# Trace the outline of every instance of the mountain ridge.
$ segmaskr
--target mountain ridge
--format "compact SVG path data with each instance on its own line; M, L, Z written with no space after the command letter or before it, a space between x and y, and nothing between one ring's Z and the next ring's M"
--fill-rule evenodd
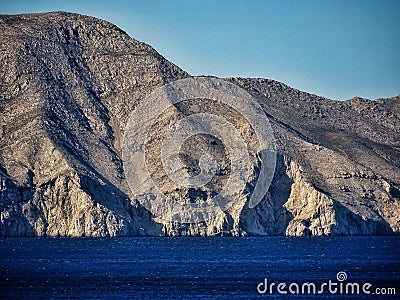
M122 30L107 21L72 13L53 12L44 14L0 15L0 24L4 41L1 46L0 103L1 140L0 149L0 174L1 236L37 235L44 236L194 235L305 235L398 234L400 230L400 143L400 96L370 101L358 97L345 101L338 101L299 91L274 80L258 78L226 78L226 80L243 88L258 100L271 122L279 150L277 166L271 187L264 199L255 209L248 209L246 195L233 207L216 219L198 224L182 224L155 219L132 195L126 183L121 152L124 130L131 111L148 94L164 84L191 76L158 54L152 47L131 38ZM179 196L186 200L190 191L183 190Z

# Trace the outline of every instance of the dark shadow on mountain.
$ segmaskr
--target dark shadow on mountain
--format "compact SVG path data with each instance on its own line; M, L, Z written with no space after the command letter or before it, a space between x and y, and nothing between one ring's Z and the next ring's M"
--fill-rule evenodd
M290 196L293 180L286 175L286 168L282 154L277 153L276 162L276 166L273 178L271 184L262 201L256 206L250 209L246 203L240 221L240 227L250 235L285 235L286 229L291 220L293 220L293 216L284 206Z
M332 235L393 235L395 234L393 230L387 222L376 213L377 219L375 220L371 218L364 218L360 215L353 213L350 209L346 207L342 204L337 201L334 201L334 207L336 214L336 222L337 224L332 227Z
M33 193L34 186L25 185L19 185L9 177L4 168L0 167L0 210L2 213L2 218L0 236L36 236L37 232L33 226L30 223L22 211L22 207L28 203L33 197L34 191ZM31 206L30 214L38 213L36 208Z

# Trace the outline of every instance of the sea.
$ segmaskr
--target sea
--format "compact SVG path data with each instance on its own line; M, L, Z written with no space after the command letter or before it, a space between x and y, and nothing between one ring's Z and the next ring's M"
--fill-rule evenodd
M400 299L400 236L371 237L174 237L78 238L0 238L0 299L231 299L365 299Z

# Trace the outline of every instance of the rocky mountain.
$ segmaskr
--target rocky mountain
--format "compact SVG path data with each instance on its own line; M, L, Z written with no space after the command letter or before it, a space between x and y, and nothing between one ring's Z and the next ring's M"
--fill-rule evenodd
M400 228L400 97L372 100L356 98L346 101L336 101L299 91L276 81L264 79L228 78L224 79L242 88L256 98L268 117L275 136L278 150L275 172L267 194L255 208L248 208L250 190L244 191L241 198L225 212L210 220L189 224L155 218L134 196L128 186L122 158L123 137L130 114L142 100L159 86L191 76L165 59L151 47L129 37L124 31L105 21L76 14L53 12L53 13L0 16L1 45L0 66L0 236L58 236L235 235L366 235L399 234ZM166 193L174 194L183 201L200 198L188 188L180 189L164 182L155 154L161 144L160 139L167 125L178 115L186 115L199 106L223 113L223 107L196 98L190 105L177 106L156 123L149 141L150 148L149 163ZM191 170L198 168L198 152L213 150L223 159L226 149L210 136L201 135L190 141L182 161ZM203 192L212 193L223 180L218 181ZM222 164L218 171L226 176L227 165ZM231 119L241 126L240 115ZM252 161L252 170L257 171L257 161Z

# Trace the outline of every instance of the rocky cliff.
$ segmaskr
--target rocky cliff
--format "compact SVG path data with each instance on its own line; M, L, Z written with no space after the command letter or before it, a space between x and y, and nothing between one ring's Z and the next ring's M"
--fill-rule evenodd
M121 153L125 128L130 114L147 95L163 84L191 76L166 60L151 47L133 39L120 29L105 21L75 14L56 12L55 13L0 16L1 46L0 63L0 236L55 236L238 235L351 235L398 234L400 230L400 98L369 100L356 98L346 101L334 101L299 91L273 80L233 78L225 79L248 91L259 102L269 119L277 142L278 152L275 171L271 185L263 200L253 209L248 206L248 193L244 192L241 198L225 212L210 220L189 224L157 219L137 200L128 187ZM223 156L225 149L211 138L203 135L188 143L188 155L183 158L185 165L196 170L196 152L214 150ZM153 130L155 134L148 143L158 148L160 135L171 119L171 115L161 120ZM193 198L190 189L181 189L165 184L164 188L167 193L177 193L182 200ZM172 114L187 114L194 106L176 106ZM154 176L161 175L154 162ZM205 192L211 193L218 188L216 184ZM253 168L257 171L257 162L252 160ZM223 108L211 106L211 110L217 111ZM233 117L233 122L240 123L240 118ZM219 171L224 174L223 165Z

